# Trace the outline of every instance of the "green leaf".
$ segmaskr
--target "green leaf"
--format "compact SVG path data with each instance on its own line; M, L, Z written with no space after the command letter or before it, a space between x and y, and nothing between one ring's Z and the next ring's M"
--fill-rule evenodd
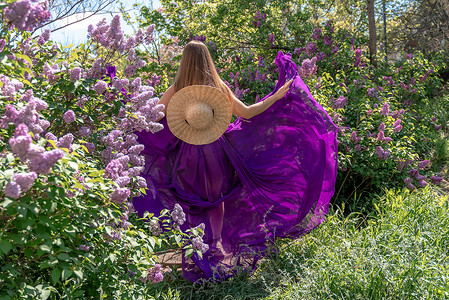
M59 280L61 277L61 272L62 274L61 270L56 268L57 269L53 269L51 273L51 278L53 283L56 284Z
M12 244L8 241L0 241L0 249L1 249L3 253L7 255L8 253L12 248Z
M39 248L41 250L44 252L49 253L51 252L51 247L49 245L43 244L45 245L40 245Z
M70 256L66 253L61 253L57 255L57 258L63 261L66 261L70 260Z
M62 279L65 280L69 278L73 273L73 271L71 269L67 268L65 268L62 272Z
M78 276L82 281L83 277L83 271L80 269L78 269L74 271L75 275Z

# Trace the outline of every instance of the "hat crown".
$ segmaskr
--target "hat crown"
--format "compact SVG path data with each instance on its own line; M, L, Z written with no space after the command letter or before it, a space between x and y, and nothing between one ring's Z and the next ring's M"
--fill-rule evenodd
M204 102L196 102L186 109L185 120L187 124L191 127L195 129L200 130L207 128L213 122L214 114L213 110L210 105Z

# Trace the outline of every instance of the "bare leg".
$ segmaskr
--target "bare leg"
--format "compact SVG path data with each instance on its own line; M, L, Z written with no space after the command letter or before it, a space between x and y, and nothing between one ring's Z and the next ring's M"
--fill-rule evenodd
M224 208L224 204L223 202L220 204L215 208L211 209L207 211L208 216L211 226L213 237L214 240L221 237L222 227L223 229Z
M210 223L213 236L213 241L211 245L211 250L214 255L220 257L225 256L226 254L223 248L221 236L223 226L224 212L224 204L223 202L215 208L210 210L207 212Z

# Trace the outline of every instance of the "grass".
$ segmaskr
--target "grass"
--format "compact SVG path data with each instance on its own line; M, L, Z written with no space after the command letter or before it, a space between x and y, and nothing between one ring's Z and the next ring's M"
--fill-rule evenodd
M155 286L155 297L161 299L401 299L449 299L449 219L448 196L430 187L417 192L401 191L387 191L376 206L377 216L367 219L356 213L346 216L339 210L329 214L325 223L312 233L296 241L284 241L279 243L280 251L278 255L266 259L251 277L236 277L219 284L195 285L180 278L179 274L173 274L172 279L165 283Z

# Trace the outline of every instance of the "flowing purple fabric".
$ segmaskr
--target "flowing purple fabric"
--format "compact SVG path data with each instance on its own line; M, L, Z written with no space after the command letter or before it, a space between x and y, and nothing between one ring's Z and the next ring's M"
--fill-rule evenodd
M190 145L176 138L169 130L165 118L161 122L164 126L163 130L155 134L138 131L139 141L146 147L142 154L146 159L145 171L141 174L146 180L149 188L146 195L134 199L133 204L140 215L147 211L157 214L164 208L173 209L175 203L179 203L186 212L188 227L204 223L206 227L204 239L210 245L212 237L207 211L224 202L225 211L222 235L224 249L232 255L223 260L206 252L202 259L195 255L190 258L183 258L183 275L191 281L206 280L222 280L239 272L254 270L257 261L266 254L268 246L278 238L296 238L307 233L318 226L325 218L330 200L334 193L337 165L336 127L326 112L315 100L297 72L297 67L291 60L291 55L279 52L276 61L280 72L278 82L272 94L290 79L294 79L288 94L264 112L248 120L237 119L217 141L206 145Z

